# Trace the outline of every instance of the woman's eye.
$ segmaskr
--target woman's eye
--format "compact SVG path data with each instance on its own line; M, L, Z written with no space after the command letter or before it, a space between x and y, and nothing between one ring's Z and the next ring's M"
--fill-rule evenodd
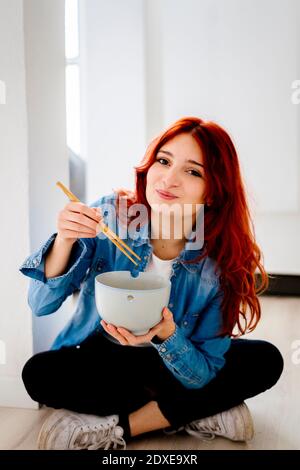
M202 175L196 171L194 170L189 170L187 171L192 171L190 172L194 175L192 176L202 177Z
M169 162L166 160L167 159L162 158L158 158L157 160L160 164L162 160L163 161L167 163Z
M156 161L163 165L165 165L169 163L167 159L163 158L157 158L157 160ZM189 170L187 171L192 173L190 174L193 176L199 177L202 177L202 175L195 170Z

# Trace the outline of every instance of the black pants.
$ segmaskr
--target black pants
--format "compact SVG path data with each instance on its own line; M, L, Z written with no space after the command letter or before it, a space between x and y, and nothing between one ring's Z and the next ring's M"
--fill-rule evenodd
M111 342L101 334L89 336L79 347L64 347L59 350L39 353L30 358L23 368L22 377L27 391L33 400L53 408L64 408L83 413L105 416L112 414L129 414L152 400L156 400L162 413L173 427L178 427L197 419L216 414L239 404L246 399L261 393L270 388L278 381L283 369L283 359L278 349L271 343L259 340L234 339L230 348L226 354L226 364L212 381L201 389L186 389L166 367L155 348L145 348L119 345Z

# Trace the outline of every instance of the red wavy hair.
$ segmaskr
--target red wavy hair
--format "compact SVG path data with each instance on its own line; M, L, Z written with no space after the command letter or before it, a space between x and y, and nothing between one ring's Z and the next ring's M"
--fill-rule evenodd
M115 191L118 197L117 205L119 209L120 196L126 196L128 208L134 203L143 204L147 207L149 218L151 213L151 209L146 198L146 178L148 170L155 161L158 150L167 142L179 134L188 133L197 141L202 151L203 155L206 178L206 185L204 199L209 205L205 204L204 219L204 249L202 254L193 260L185 262L197 262L207 256L215 260L217 265L220 269L220 284L224 294L221 307L222 311L223 323L221 334L228 334L233 337L237 337L254 330L261 317L261 309L258 296L268 288L269 283L268 276L261 261L262 254L255 240L255 235L253 223L247 203L236 150L232 141L227 132L218 124L195 117L184 117L170 126L150 142L141 164L135 168L135 193L122 188ZM237 326L238 334L232 333ZM255 270L261 275L256 276Z

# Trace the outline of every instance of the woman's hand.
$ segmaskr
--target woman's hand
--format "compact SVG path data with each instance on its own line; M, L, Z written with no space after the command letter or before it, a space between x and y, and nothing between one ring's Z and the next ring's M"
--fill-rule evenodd
M92 208L80 202L69 202L64 208L64 209L59 212L57 222L57 238L63 242L74 243L79 238L95 238L100 229L99 223L103 220L102 213L100 208Z
M114 325L106 323L104 320L101 320L101 324L106 332L112 336L116 339L123 345L128 345L133 346L138 345L144 343L150 342L154 336L156 336L163 341L170 337L175 331L176 325L173 319L173 315L171 311L165 306L162 312L163 316L162 320L156 325L148 331L148 333L144 335L136 336L124 328L120 327L115 327Z

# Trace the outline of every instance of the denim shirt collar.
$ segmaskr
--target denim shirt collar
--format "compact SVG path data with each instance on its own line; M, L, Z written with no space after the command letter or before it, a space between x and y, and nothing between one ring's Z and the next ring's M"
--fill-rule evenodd
M201 254L203 254L204 249L204 245L197 249L191 249L192 243L189 241L187 241L184 248L176 259L187 271L192 272L199 272L202 268L202 264L198 262L186 264L183 262L197 258ZM134 234L131 237L133 241L132 245L136 247L140 247L143 245L147 245L149 251L153 249L150 241L151 223L147 223L141 227L139 231L136 230Z

